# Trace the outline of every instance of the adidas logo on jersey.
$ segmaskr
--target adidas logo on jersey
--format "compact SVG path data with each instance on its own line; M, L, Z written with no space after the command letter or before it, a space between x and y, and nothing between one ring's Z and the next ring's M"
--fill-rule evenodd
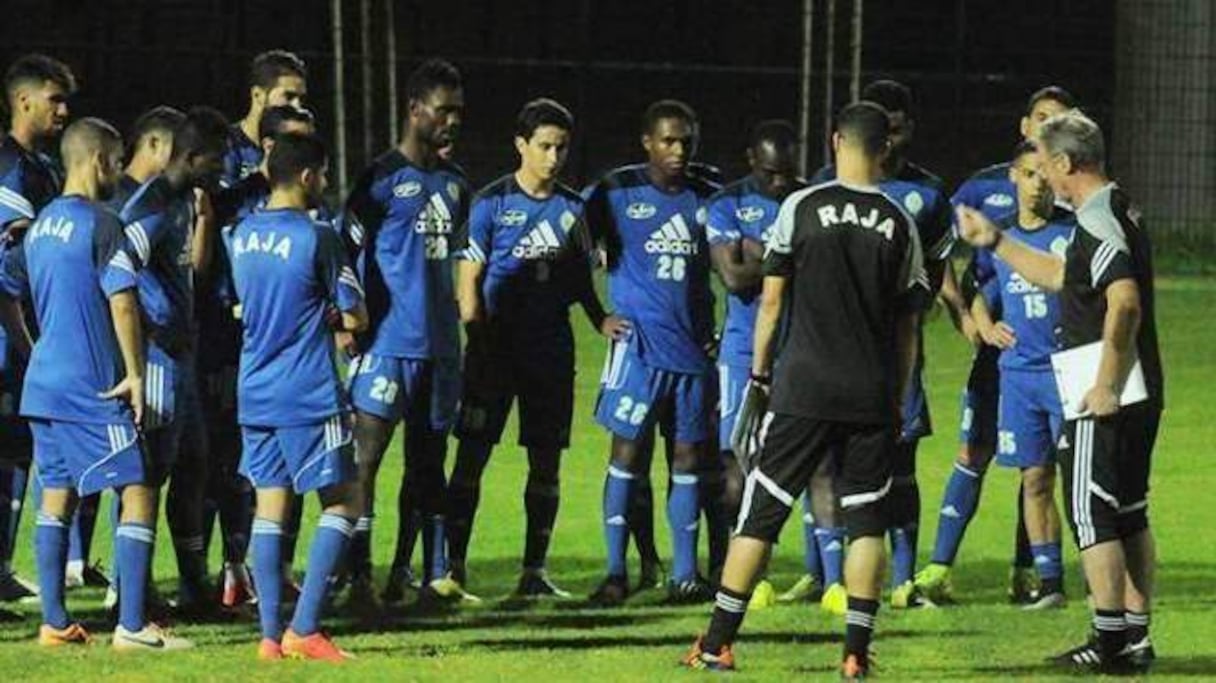
M448 234L452 232L453 222L451 211L439 193L434 193L430 197L426 205L418 215L414 228L416 233L431 234Z
M691 255L698 253L698 246L682 215L675 214L657 230L652 233L645 244L646 253L653 254Z
M551 258L557 255L561 248L561 242L549 222L545 220L537 225L515 245L511 252L513 256L520 259L544 259Z

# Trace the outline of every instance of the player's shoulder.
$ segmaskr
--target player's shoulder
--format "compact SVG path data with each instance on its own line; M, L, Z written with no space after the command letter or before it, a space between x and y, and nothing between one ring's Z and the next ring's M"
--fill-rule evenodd
M161 212L165 210L170 200L170 193L167 180L158 175L148 180L132 193L122 207L120 215L124 223L131 223Z
M971 182L980 182L1003 181L1007 180L1011 164L1008 162L1000 162L983 167L971 174L964 182L964 184Z
M554 195L581 208L585 202L583 195L572 187L562 182L557 182L554 188Z
M1086 233L1099 241L1110 241L1126 249L1127 236L1121 218L1125 217L1130 207L1123 202L1124 195L1113 182L1091 195L1075 212L1076 224Z
M473 203L500 201L515 191L514 175L509 173L503 175L476 191L472 198Z
M260 146L246 134L241 126L241 121L230 123L227 130L227 141L231 151L239 151L245 149L252 148L257 149L260 153Z
M6 134L0 142L0 180L20 167L24 159L23 150L17 141L10 135Z
M645 164L637 163L620 166L612 169L601 175L592 185L593 192L598 189L608 191L621 190L645 185L649 183L644 173Z
M746 176L727 183L709 197L709 203L714 204L722 202L735 202L752 193L752 185L750 176Z
M723 188L721 184L706 176L699 174L689 173L687 180L687 187L699 198L703 200L707 200Z

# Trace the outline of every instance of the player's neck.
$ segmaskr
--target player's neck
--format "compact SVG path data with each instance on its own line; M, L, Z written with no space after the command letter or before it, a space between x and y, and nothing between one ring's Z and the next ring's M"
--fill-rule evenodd
M548 180L540 178L521 167L514 175L515 182L524 193L530 197L538 199L545 199L553 195L556 182L553 178Z
M646 174L651 183L665 192L673 193L682 190L687 183L687 177L685 174L673 175L665 173L658 167L653 164L648 164L646 168Z
M424 169L431 169L439 163L438 149L427 141L415 135L408 130L398 145L398 151L412 164Z
M1111 181L1102 173L1090 173L1079 173L1074 180L1072 190L1069 197L1070 203L1075 209L1079 209L1095 194L1104 188Z
M97 200L100 194L96 178L89 174L75 174L69 173L65 180L62 195L67 196L75 195L83 197L90 200Z
M152 164L143 160L136 154L123 172L141 185L154 176L159 172Z
M841 184L867 188L876 186L882 177L883 172L880 166L863 158L856 158L851 155L838 154L836 164L836 177Z
M260 121L262 112L251 109L241 121L239 126L244 135L251 141L257 141L259 138L259 133Z
M1023 208L1020 206L1018 213L1018 221L1019 227L1029 231L1034 231L1041 228L1046 225L1048 221L1048 217L1040 215L1034 208Z
M9 133L20 146L29 152L33 152L38 151L47 144L46 136L38 134L33 127L26 122L21 120L13 120Z
M309 206L307 193L303 188L291 186L273 188L267 200L265 208L269 210L287 209L302 210L307 210Z

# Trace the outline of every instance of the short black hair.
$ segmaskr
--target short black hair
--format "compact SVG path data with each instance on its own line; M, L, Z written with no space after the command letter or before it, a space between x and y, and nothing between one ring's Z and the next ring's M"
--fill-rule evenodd
M174 131L173 150L171 158L175 160L215 151L222 153L227 143L228 124L223 115L216 109L206 106L196 106L188 110L180 126Z
M186 114L175 108L167 105L159 105L141 114L133 124L128 139L130 145L136 146L143 137L153 132L161 132L172 133L180 127L186 119Z
M700 125L697 115L691 106L682 101L674 99L662 99L650 104L643 113L641 122L643 135L651 133L659 120L666 119L680 119L695 129Z
M871 82L860 92L860 99L878 104L889 113L901 112L910 118L913 114L914 103L912 93L909 87L897 81L886 79Z
M553 99L547 98L539 98L527 102L522 108L517 116L515 124L515 135L529 141L537 129L542 126L552 126L560 128L569 133L573 131L574 125L574 117L568 108Z
M778 148L798 144L798 135L792 123L786 120L771 119L759 122L752 130L749 140L749 147L755 148L763 142L769 142Z
M888 143L890 132L890 124L887 110L879 104L864 100L844 106L836 115L836 131L857 141L868 156L877 156Z
M315 124L315 118L311 111L288 105L280 105L268 108L263 112L258 129L259 141L279 134L281 128L288 122L298 122L311 125Z
M1025 113L1028 117L1031 114L1035 106L1042 101L1047 100L1055 101L1060 104L1066 109L1072 109L1077 107L1077 100L1072 94L1061 86L1054 85L1050 85L1037 90L1031 94L1027 102Z
M454 90L463 88L462 78L458 69L451 62L438 58L433 58L425 61L421 64L408 76L405 86L405 94L408 102L425 100L430 93L439 88L444 87Z
M275 49L259 53L251 62L249 74L249 85L268 89L273 88L278 79L285 76L296 76L307 79L307 68L303 60L292 52L280 49Z
M1027 154L1035 153L1037 149L1033 141L1028 139L1024 139L1016 145L1010 158L1011 163L1016 163L1018 159Z
M267 161L269 180L272 186L289 185L295 183L300 173L307 169L320 170L327 162L328 157L324 143L315 135L299 133L284 133L274 137L275 142Z
M77 86L76 79L71 69L64 63L52 57L39 53L32 53L21 56L9 66L4 75L4 87L6 95L11 97L19 86L31 83L40 84L47 81L57 84L68 94L75 93Z

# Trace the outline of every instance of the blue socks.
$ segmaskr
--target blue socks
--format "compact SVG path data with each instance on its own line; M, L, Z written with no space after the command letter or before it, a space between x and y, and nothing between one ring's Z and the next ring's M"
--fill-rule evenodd
M1031 549L1036 569L1041 580L1045 583L1060 580L1063 574L1062 563L1062 547L1060 541L1038 544L1032 544Z
M918 529L916 525L890 528L890 536L892 548L892 587L898 587L911 580L914 574L916 559Z
M697 579L697 562L696 553L700 519L698 484L698 475L690 473L673 473L671 477L672 482L667 504L667 515L673 543L673 556L671 582L677 584Z
M312 542L303 588L295 610L291 628L297 635L308 636L319 630L320 613L325 600L330 576L342 560L354 531L354 521L335 514L323 513Z
M69 527L63 519L39 512L37 519L35 537L35 548L43 618L44 623L58 629L66 628L70 622L64 602L64 578L67 560Z
M125 629L133 632L142 630L144 626L144 611L150 564L155 538L155 529L136 523L124 523L117 526L114 555L119 569L119 624Z
M257 588L259 617L263 637L279 641L282 635L282 626L280 614L283 581L282 570L283 542L283 529L279 523L255 517L252 525L251 546L254 557L252 572Z
M963 535L977 508L983 481L983 472L973 470L957 462L947 483L940 512L936 539L931 561L936 564L952 565L962 541Z
M820 585L824 585L824 569L816 536L816 530L815 521L811 511L811 501L809 495L804 493L802 497L803 509L802 523L804 544L804 567L807 575L813 576Z
M823 576L823 585L827 587L835 583L843 584L843 568L846 531L841 527L815 527L814 531L816 543L819 549Z
M445 517L441 514L429 514L424 516L424 525L422 529L423 549L423 559L425 570L424 580L429 582L447 575L448 568L445 523Z
M628 514L632 492L635 482L635 475L610 464L606 477L603 498L603 519L605 538L607 546L607 575L614 577L623 577L627 576L626 563L626 554L629 537Z

